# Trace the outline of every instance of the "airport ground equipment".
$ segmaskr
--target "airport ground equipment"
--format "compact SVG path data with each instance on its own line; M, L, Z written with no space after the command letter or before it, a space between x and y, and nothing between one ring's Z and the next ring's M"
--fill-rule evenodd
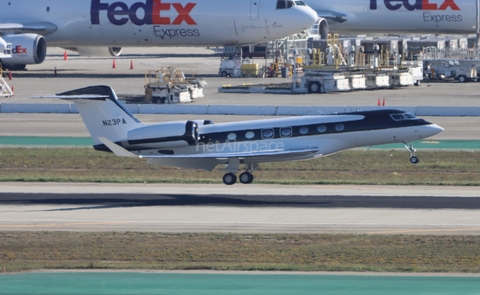
M145 102L149 102L165 104L188 103L204 97L203 89L207 84L203 79L194 77L186 78L183 71L174 67L167 67L157 70L148 72L145 76Z

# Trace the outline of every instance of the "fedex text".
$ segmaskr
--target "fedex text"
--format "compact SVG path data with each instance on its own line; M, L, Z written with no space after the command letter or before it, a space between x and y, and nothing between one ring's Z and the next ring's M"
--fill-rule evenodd
M418 10L431 11L435 11L439 10L440 11L450 9L455 11L460 10L459 6L455 2L455 0L442 0L442 4L434 2L440 2L437 0L414 0L416 1L408 0L370 0L370 10L377 10L378 2L383 2L385 7L389 10L393 11L401 9L403 6L407 10L411 11Z
M102 0L92 0L90 15L92 25L100 25L100 13L106 13L109 22L114 25L121 26L127 24L129 21L138 26L145 25L180 25L184 24L191 25L196 25L195 20L189 15L198 3L186 3L188 4L166 2L163 0L147 0L143 2L139 2L133 3L130 7L125 3L120 1L111 3L103 3ZM163 16L164 12L169 12L170 10L175 11L176 15L172 17Z

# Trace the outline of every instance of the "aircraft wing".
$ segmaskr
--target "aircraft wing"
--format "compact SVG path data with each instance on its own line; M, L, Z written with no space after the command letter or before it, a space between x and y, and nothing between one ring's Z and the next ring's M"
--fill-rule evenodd
M348 20L347 19L346 15L341 13L329 10L316 10L318 16L326 19L329 21L331 21L341 23L342 23Z
M35 33L43 35L48 35L58 30L57 26L51 23L43 22L39 22L37 23L28 23L24 24L20 23L0 23L0 35L4 35L10 33Z
M228 159L237 159L245 161L258 162L270 162L284 160L287 158L300 158L312 156L319 151L319 147L308 147L296 149L286 149L260 150L244 152L225 152L202 154L164 155L136 155L111 141L103 137L99 137L99 140L103 143L114 153L118 156L125 157L132 157L149 159L149 163L156 164L174 164L176 161L180 167L193 167L191 165L185 166L186 161L191 161L196 166L193 168L202 168L207 170L211 170L218 164L228 162Z

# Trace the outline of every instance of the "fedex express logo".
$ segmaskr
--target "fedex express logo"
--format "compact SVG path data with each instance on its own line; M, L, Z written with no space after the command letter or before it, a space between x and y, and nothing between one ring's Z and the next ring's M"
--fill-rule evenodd
M445 0L440 6L436 3L431 3L432 0L416 0L412 5L409 0L383 0L385 7L389 10L397 10L403 7L409 11L418 10L446 10L449 8L452 10L460 10L457 4L452 0ZM377 10L377 4L378 0L370 0L370 10Z
M184 5L180 3L168 3L161 0L147 0L144 2L135 2L129 7L126 3L120 2L106 3L102 3L101 0L92 0L91 5L91 25L100 25L100 15L102 12L106 12L109 22L115 25L120 26L124 25L130 21L134 24L139 26L144 25L180 25L184 23L188 25L196 25L195 21L190 15L191 12L195 7L197 3L188 3ZM171 10L176 12L176 17L173 18L162 16L162 13L171 11Z
M20 45L16 45L10 50L4 50L9 52L7 53L10 54L24 55L28 54L27 52L27 48L25 48Z
M461 10L454 0L442 0L442 3L434 3L435 0L383 0L383 4L388 10L395 11L399 10L403 7L409 11L424 11L422 15L423 21L427 23L436 23L437 25L440 23L450 23L463 22L463 18L461 14L444 14L448 10L457 11ZM370 10L377 10L379 0L370 0ZM440 13L444 11L444 13Z

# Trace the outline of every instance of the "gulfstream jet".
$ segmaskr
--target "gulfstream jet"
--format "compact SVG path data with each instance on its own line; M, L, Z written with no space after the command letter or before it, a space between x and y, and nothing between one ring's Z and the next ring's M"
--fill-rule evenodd
M215 0L50 0L0 0L0 46L3 41L11 44L11 58L2 59L3 64L13 69L23 69L25 65L42 63L45 59L47 46L56 46L71 49L91 55L119 55L123 46L205 46L246 45L269 41L295 34L312 27L318 15L301 1L271 0L243 0L237 1Z
M337 0L333 1L317 0L305 0L306 4L312 7L320 17L316 25L324 38L329 32L343 34L398 33L407 33L462 34L476 34L478 12L477 0Z
M359 147L391 143L404 143L411 154L410 162L415 164L419 162L411 141L430 137L444 130L437 125L418 118L410 113L398 110L379 110L329 115L308 116L260 120L215 124L208 120L194 120L147 124L140 122L117 98L113 90L107 86L93 86L57 94L55 97L68 100L73 100L85 124L93 139L95 150L112 152L121 157L134 157L148 159L149 164L209 170L213 170L217 165L225 165L226 173L223 177L223 182L228 185L236 184L238 171L244 166L244 171L238 177L241 183L247 184L253 181L253 173L260 163L311 159L330 155L343 150Z

